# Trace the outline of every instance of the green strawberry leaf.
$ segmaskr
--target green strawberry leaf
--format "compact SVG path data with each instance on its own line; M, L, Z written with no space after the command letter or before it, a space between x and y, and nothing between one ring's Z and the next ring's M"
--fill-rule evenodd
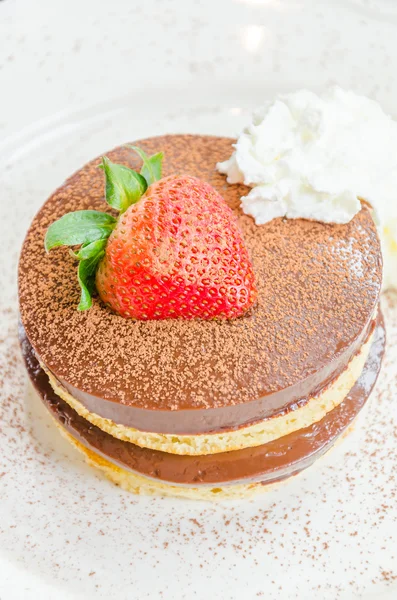
M78 306L78 311L85 311L92 307L92 295L95 289L95 274L98 263L105 254L104 249L89 257L80 261L78 267L78 279L81 289L81 295L80 302Z
M141 170L141 174L146 180L148 185L150 185L156 181L160 180L162 176L162 162L164 155L162 152L157 153L149 157L143 150L136 146L130 145L128 147L133 150L139 155L143 162L143 165Z
M106 240L109 236L116 224L116 219L112 216L106 213L92 210L82 210L66 214L62 217L50 225L45 236L45 249L48 251L56 247L65 245L70 246L85 244L89 244L97 240Z
M77 274L81 292L81 296L78 311L88 310L92 305L92 295L95 289L95 276L98 264L105 254L107 241L117 222L113 216L106 213L93 210L82 210L67 214L50 225L46 233L44 243L46 251L59 246L80 246L78 251L70 250L71 255L79 261ZM158 153L149 157L144 151L134 145L129 147L139 155L143 162L140 174L125 166L114 163L105 156L99 166L105 173L105 182L106 200L111 207L122 213L131 205L138 202L150 184L160 179L162 175L162 167L163 153Z
M111 206L122 213L126 211L129 206L137 202L145 192L148 186L145 178L135 171L125 166L111 162L107 157L103 157L100 167L104 170L106 182L105 191L106 189L106 202Z
M100 252L105 249L107 243L107 239L100 239L102 240L97 240L88 244L84 244L77 253L72 252L72 254L76 259L81 260L86 260L94 257Z

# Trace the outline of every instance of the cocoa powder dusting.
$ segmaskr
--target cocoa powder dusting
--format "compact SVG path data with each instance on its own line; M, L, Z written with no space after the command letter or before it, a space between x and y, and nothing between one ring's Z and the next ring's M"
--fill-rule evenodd
M49 224L67 212L82 209L110 210L104 201L103 173L97 168L99 160L92 161L57 190L36 216L25 241L20 261L19 280L21 316L29 338L41 358L55 374L81 390L111 400L144 408L175 410L183 408L209 408L243 403L292 385L314 373L349 346L362 331L377 303L381 279L381 260L379 243L370 212L365 207L348 225L338 226L298 220L275 220L260 228L239 210L239 200L246 190L243 186L229 186L215 168L216 162L225 159L230 153L231 139L193 136L164 136L137 143L149 153L165 151L164 175L186 172L206 180L218 190L236 213L254 265L259 293L258 303L246 316L229 322L187 321L133 322L113 314L96 297L92 309L84 313L77 312L79 289L76 277L76 264L66 248L57 249L46 255L43 245L44 234ZM112 160L137 168L139 164L133 153L124 147L108 153Z

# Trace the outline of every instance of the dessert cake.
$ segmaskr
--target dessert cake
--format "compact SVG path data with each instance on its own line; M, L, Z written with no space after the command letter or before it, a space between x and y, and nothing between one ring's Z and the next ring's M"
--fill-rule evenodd
M380 243L370 206L363 202L349 223L337 224L279 217L259 226L240 208L240 198L248 192L244 184L229 185L215 166L231 155L233 139L212 136L174 135L136 141L141 155L124 146L110 152L99 170L100 158L90 162L63 184L47 201L35 217L24 242L19 265L20 338L28 373L43 401L65 436L114 482L133 492L201 498L238 497L300 472L331 447L354 420L368 398L380 370L385 337L379 303L382 281L382 259ZM98 211L111 215L111 228L124 198L106 170L110 165L123 165L150 178L145 160L164 152L162 178L159 170L143 196L119 217L118 234L94 241L100 248L88 282L82 281L81 311L77 310L80 294L75 262L82 257L55 242L43 242L53 223L72 211ZM133 244L153 244L161 263L167 266L162 302L158 302L157 278L137 279L131 292L125 261L131 258L130 236ZM171 232L163 227L169 197L186 198L190 208ZM170 272L168 262L177 244L179 261L196 256L192 270L179 266ZM141 274L149 267L134 255ZM81 244L72 237L62 245ZM113 198L112 206L106 206L105 195ZM165 201L156 213L157 197ZM97 292L93 291L92 274L96 277ZM222 257L212 265L211 256ZM130 177L128 170L116 174Z

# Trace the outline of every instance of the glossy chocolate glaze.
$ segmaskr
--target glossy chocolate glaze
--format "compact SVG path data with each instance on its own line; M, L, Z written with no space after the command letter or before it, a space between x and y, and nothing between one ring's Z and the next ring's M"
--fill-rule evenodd
M259 447L213 455L199 456L182 456L141 448L130 443L118 440L83 419L65 402L54 393L47 376L41 368L22 327L20 333L21 346L29 376L45 404L55 419L73 436L86 447L127 469L158 480L187 485L212 485L227 482L237 482L250 480L268 482L276 480L297 472L308 466L319 456L327 450L347 427L351 424L367 400L375 384L380 369L385 347L385 333L382 315L379 314L371 350L362 374L344 401L319 422L311 426Z
M206 180L218 190L235 213L253 262L258 288L258 302L246 316L229 322L189 321L134 322L114 315L97 298L89 311L80 314L76 309L79 295L75 262L66 248L55 249L48 255L44 252L43 239L48 224L68 211L83 209L109 210L104 201L103 173L97 168L98 158L83 167L52 195L35 217L24 244L19 267L19 288L21 316L28 338L45 366L87 409L120 424L149 432L191 434L235 429L292 408L316 394L345 368L365 339L378 302L381 284L382 260L376 228L366 206L346 225L330 225L299 220L278 219L259 227L240 210L240 197L248 191L244 186L227 185L223 176L216 172L215 164L230 155L232 139L206 136L175 135L142 140L138 144L149 153L165 150L164 175L184 171ZM137 168L140 162L131 151L121 146L108 154L112 160Z

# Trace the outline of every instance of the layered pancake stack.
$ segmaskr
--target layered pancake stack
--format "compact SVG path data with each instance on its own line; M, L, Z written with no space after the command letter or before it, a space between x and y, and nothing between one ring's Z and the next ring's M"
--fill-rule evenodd
M256 302L243 316L233 319L197 319L133 320L117 315L97 297L89 311L77 312L78 292L75 261L66 248L57 248L48 255L42 242L50 224L72 210L103 210L103 175L96 159L81 169L50 197L36 216L24 242L19 268L19 287L22 348L30 377L55 421L67 438L113 481L129 491L196 498L220 498L241 496L302 471L333 445L337 438L349 427L368 398L379 371L384 348L384 327L378 305L382 279L382 262L380 244L370 208L365 204L349 223L342 225L278 218L260 227L239 209L245 186L229 186L214 166L229 157L233 140L227 138L180 135L151 138L136 143L149 154L164 150L164 176L185 172L213 185L234 212L252 262L258 293ZM138 170L141 161L123 146L107 154L111 160Z

